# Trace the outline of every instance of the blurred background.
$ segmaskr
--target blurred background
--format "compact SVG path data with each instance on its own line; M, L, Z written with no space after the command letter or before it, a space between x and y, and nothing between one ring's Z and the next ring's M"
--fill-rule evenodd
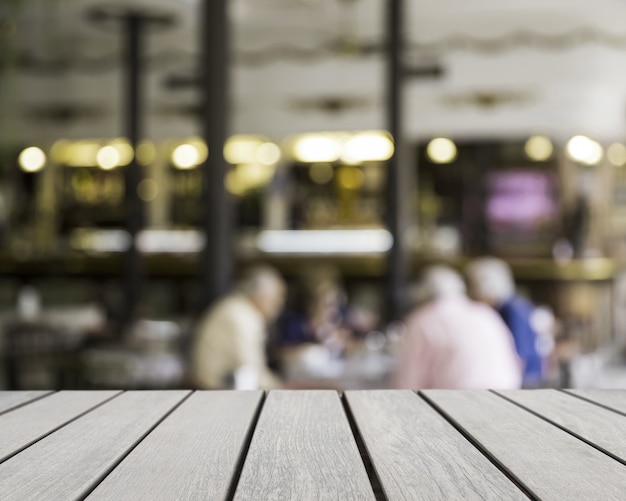
M0 276L1 388L172 388L186 386L188 356L198 315L228 291L245 267L263 262L276 268L288 282L287 312L317 311L327 329L314 340L315 348L295 357L283 354L290 337L288 314L269 329L268 362L288 380L344 388L384 388L394 367L394 347L403 334L403 317L410 306L410 285L426 265L443 262L461 271L476 256L493 255L507 261L521 293L537 307L537 331L549 361L544 386L621 387L626 386L626 4L623 0L473 0L127 0L2 0L0 7Z

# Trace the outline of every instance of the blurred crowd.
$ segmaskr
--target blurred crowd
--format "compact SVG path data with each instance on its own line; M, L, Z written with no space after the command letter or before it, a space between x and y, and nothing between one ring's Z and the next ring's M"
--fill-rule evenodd
M374 388L528 388L568 386L566 367L575 352L564 349L560 340L560 324L548 307L538 306L519 293L508 263L490 256L473 260L460 271L444 265L427 266L407 292L407 308L401 319L389 323L384 318L382 291L377 283L364 282L345 284L338 270L325 266L312 266L287 279L269 265L255 266L243 273L230 293L212 305L195 321L137 320L122 339L111 339L106 316L94 306L64 311L43 310L35 290L26 287L19 295L16 313L3 321L3 387L14 389L45 387L72 388L149 388L190 387L202 389L307 388L359 389ZM36 370L45 369L46 363L54 364L53 379L27 379L23 370L30 363Z
M198 388L217 388L388 387L418 389L429 388L532 388L558 384L558 365L553 356L558 323L548 308L538 307L518 292L510 269L504 261L490 257L473 260L465 269L465 277L449 266L437 265L426 268L408 294L410 306L401 321L381 327L380 298L364 289L349 301L338 274L331 269L308 269L288 292L286 283L277 271L268 267L258 267L249 271L232 293L211 308L199 323L191 350L191 381Z

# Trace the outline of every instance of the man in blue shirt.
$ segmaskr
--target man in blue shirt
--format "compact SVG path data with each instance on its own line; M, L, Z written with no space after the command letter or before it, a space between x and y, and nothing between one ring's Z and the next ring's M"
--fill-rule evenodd
M496 309L510 330L513 336L517 352L523 364L523 386L536 386L540 384L543 378L543 360L537 348L537 333L532 325L532 317L535 307L531 302L516 293L514 280L510 268L504 261L494 258L482 258L476 260L469 265L467 272L471 293L477 299L489 304Z

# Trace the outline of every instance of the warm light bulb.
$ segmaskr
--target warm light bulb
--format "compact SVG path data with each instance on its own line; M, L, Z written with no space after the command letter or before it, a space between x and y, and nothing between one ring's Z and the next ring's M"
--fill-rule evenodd
M457 155L457 149L455 144L451 139L440 137L439 138L435 138L430 141L427 146L427 154L431 161L435 163L442 164L453 162Z
M619 143L614 143L610 145L607 151L607 158L611 164L617 167L621 167L626 165L626 145Z
M229 164L236 165L257 162L257 151L262 142L257 136L235 135L228 139L224 147L224 157Z
M360 163L370 161L386 161L394 154L394 144L390 137L387 133L379 132L363 132L350 137L345 143L342 156L342 160L348 163Z
M603 150L601 145L595 141L585 136L578 135L571 138L566 145L566 151L568 155L572 160L588 165L596 165L602 158L603 154Z
M299 138L296 142L293 149L294 157L297 161L306 163L321 162L334 162L339 159L341 152L341 148L339 142L335 138L325 135L311 134Z
M46 161L46 155L40 148L32 146L25 149L20 153L18 160L21 169L26 172L38 172L44 168Z
M116 139L112 141L107 145L115 148L119 156L119 161L118 159L117 165L126 165L130 164L133 160L134 156L134 152L132 147L129 142L125 139Z
M200 160L200 155L196 147L190 144L181 144L172 152L172 162L176 168L185 170L186 169L190 169L198 165Z
M259 145L256 149L256 160L260 163L266 165L274 165L280 160L281 156L281 151L278 145L271 142L266 142Z
M96 160L99 167L105 170L109 170L113 169L119 165L121 160L119 151L113 146L105 146L100 149L97 154Z
M92 167L97 165L97 156L102 146L98 142L91 140L81 140L73 143L68 147L67 155L65 161L66 165L74 167Z
M552 156L553 150L553 146L551 140L545 136L538 135L530 137L526 142L524 148L526 154L531 160L540 162L548 160Z

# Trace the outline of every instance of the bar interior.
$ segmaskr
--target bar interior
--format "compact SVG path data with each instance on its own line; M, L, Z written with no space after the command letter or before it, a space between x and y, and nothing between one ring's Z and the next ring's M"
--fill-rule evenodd
M518 383L478 382L476 387L611 388L626 387L626 22L626 3L609 0L495 1L374 0L6 0L0 8L0 390L76 389L291 388L375 389L463 387L464 381L439 378L446 370L433 350L408 360L408 350L420 350L435 322L426 318L443 296L460 296L503 328L523 368ZM465 336L475 351L491 352L491 340L468 320ZM478 290L496 293L506 276L512 281L509 297L490 300ZM434 372L411 380L416 365ZM503 273L487 284L488 274L496 269ZM453 289L458 278L464 291Z

